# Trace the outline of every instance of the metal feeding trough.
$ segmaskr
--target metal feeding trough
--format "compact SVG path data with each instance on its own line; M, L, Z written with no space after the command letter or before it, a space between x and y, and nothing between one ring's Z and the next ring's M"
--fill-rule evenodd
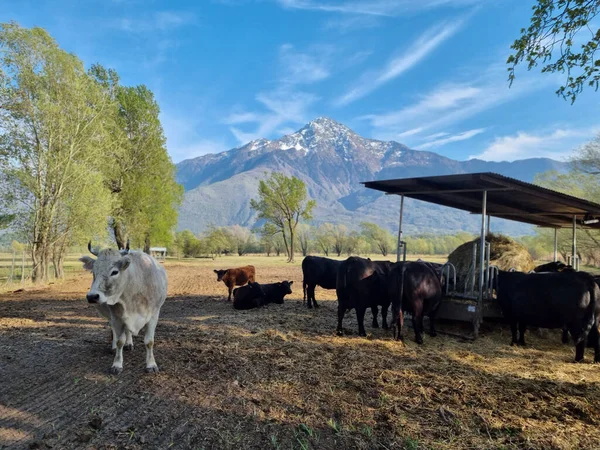
M478 336L480 324L484 318L502 317L494 295L494 287L499 268L490 264L490 245L485 239L489 232L491 216L554 229L554 260L557 261L557 230L561 228L573 228L572 252L567 261L578 270L579 260L577 256L576 233L578 224L581 228L600 229L600 204L595 203L495 173L473 173L451 175L395 179L363 182L365 187L400 196L397 261L406 260L406 244L402 239L402 221L405 197L458 209L481 215L481 227L480 240L473 245L473 258L468 279L460 293L456 284L456 269L450 264L444 265L443 269L446 280L445 297L436 317L471 322L473 326L473 339ZM448 282L452 277L453 283Z

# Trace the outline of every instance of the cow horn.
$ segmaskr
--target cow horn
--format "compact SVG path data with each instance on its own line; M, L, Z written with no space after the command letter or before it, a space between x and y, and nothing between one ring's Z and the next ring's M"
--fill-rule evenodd
M98 256L98 252L93 250L91 244L91 239L88 243L88 248L89 252L95 256Z

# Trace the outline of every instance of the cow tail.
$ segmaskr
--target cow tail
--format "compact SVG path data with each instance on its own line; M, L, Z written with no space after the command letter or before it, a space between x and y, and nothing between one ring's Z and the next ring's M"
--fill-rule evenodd
M595 311L597 303L600 302L600 289L594 280L592 283L593 287L588 291L590 295L590 303L587 308L585 313L583 322L581 332L576 341L576 344L578 344L584 340L590 332L595 324L597 320L595 315Z

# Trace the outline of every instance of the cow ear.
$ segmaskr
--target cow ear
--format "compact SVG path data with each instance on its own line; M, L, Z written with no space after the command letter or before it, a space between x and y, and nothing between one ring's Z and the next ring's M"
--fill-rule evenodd
M289 281L289 282L290 287L293 283L293 281Z
M214 269L213 272L217 274L218 274L218 270Z
M93 267L95 260L92 258L88 256L82 256L82 257L78 259L83 263L83 268L86 270L90 271L94 268Z
M131 262L131 258L128 256L123 256L117 263L117 267L122 271L126 270L129 266Z

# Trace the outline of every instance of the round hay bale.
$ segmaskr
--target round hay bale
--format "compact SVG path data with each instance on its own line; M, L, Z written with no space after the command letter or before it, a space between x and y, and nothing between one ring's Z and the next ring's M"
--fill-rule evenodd
M523 245L504 235L490 233L485 240L491 244L490 251L490 264L499 267L500 270L507 270L514 268L518 271L528 272L535 267L534 260L528 251ZM475 287L478 288L479 260L479 238L463 244L456 248L448 257L448 261L454 265L456 269L457 281L457 288L459 292L464 292L466 283L467 290L471 289L470 281L474 269L475 272ZM473 247L476 242L477 246L477 254L473 262Z

